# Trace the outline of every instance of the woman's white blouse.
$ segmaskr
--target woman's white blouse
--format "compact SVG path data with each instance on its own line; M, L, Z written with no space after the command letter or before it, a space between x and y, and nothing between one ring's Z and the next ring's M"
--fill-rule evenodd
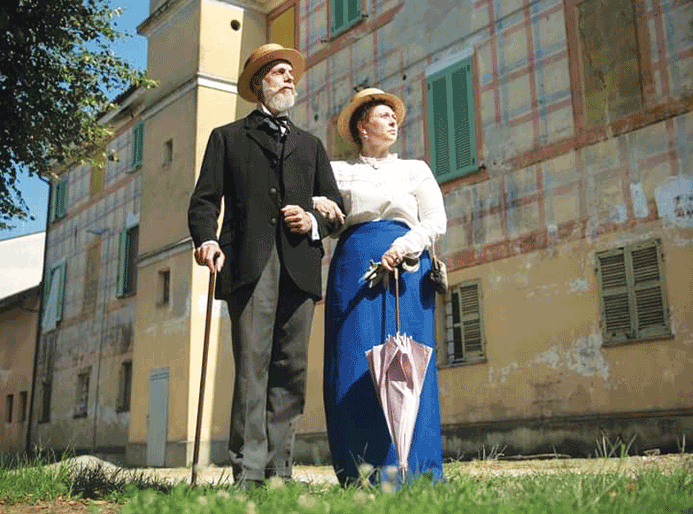
M346 218L342 231L351 226L369 221L392 220L403 222L410 228L409 232L395 240L392 244L401 248L408 254L417 256L440 236L445 233L447 223L442 194L429 166L422 160L400 160L396 154L389 154L386 158L378 159L361 156L354 162L332 161L332 168L344 203Z

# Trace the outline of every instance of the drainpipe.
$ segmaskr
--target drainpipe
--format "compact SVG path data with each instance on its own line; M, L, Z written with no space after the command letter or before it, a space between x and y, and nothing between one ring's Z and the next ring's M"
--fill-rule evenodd
M106 254L105 263L103 271L104 279L104 286L101 293L104 295L101 319L101 326L98 351L97 354L97 368L96 375L95 396L94 415L92 439L91 450L92 455L95 454L98 426L99 390L104 336L106 327L106 305L108 301L108 263L110 247L111 232L110 228L102 228L94 229L88 228L86 231L97 236L102 237L106 234L106 246L105 250Z
M41 285L39 292L39 305L37 330L32 371L32 376L29 400L29 407L27 421L25 449L26 455L32 455L31 439L34 407L35 392L38 369L38 361L42 332L42 320L44 309L44 290L46 286L46 269L48 249L48 240L50 224L50 201L53 191L53 183L40 175L37 176L49 185L48 206L46 217L45 230L43 265Z

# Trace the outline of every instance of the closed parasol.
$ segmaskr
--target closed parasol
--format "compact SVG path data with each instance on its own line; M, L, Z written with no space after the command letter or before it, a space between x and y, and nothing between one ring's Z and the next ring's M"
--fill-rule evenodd
M395 335L390 335L383 344L375 346L365 352L374 386L386 419L387 426L398 456L398 467L403 478L407 476L408 458L420 402L420 396L426 372L433 349L415 341L410 337L400 332L399 307L399 285L398 268L394 272L396 303L396 312L397 330Z

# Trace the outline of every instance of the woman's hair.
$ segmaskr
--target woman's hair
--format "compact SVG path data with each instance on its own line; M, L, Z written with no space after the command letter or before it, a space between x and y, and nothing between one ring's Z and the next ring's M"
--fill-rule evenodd
M366 121L368 118L372 109L379 105L385 105L389 107L394 111L394 107L388 100L374 98L363 103L355 110L350 119L349 128L351 134L354 141L360 149L362 147L362 143L358 129L358 123L361 121Z

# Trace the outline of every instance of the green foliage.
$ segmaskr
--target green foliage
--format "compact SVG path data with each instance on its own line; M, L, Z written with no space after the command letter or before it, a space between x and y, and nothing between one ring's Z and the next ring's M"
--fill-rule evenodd
M29 217L26 204L16 186L17 172L25 168L29 174L47 175L55 165L83 159L99 148L108 134L108 128L96 122L99 116L114 107L110 99L117 93L136 86L150 87L152 83L143 74L112 53L110 46L125 36L115 28L115 21L122 11L108 7L108 0L5 0L0 6L0 136L3 142L0 150L0 228L6 228L9 220Z

